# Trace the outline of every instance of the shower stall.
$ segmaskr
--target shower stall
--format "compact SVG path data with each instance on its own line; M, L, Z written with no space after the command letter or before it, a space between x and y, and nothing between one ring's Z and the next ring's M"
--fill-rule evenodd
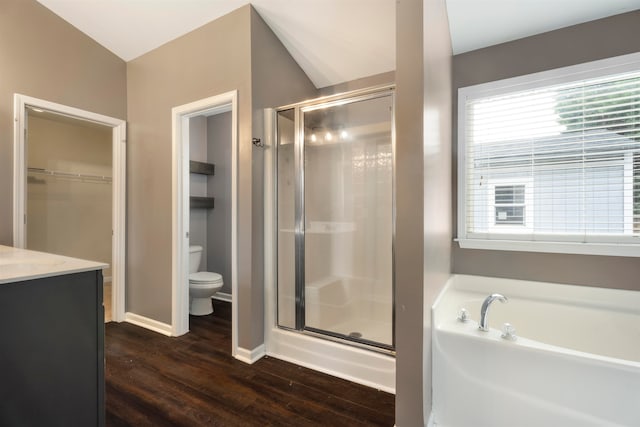
M275 262L275 321L278 329L338 342L389 356L394 352L394 266L393 251L394 229L394 87L385 86L338 96L322 98L276 109L274 123L273 157L275 172L274 194Z

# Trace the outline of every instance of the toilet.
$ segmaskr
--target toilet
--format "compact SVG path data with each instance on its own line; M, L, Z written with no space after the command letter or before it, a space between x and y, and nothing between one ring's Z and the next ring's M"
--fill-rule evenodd
M190 246L189 251L189 299L190 297L189 312L192 315L207 315L213 313L213 309L211 297L223 287L223 279L220 274L212 272L198 271L200 265L203 248L200 246Z

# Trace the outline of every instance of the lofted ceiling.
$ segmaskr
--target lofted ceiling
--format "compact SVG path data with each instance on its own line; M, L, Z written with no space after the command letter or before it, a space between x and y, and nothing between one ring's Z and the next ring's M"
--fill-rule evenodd
M319 88L395 69L395 0L113 0L37 0L42 4L127 62L250 2L274 32L315 85ZM640 0L447 0L453 52L459 53L628 11L640 9Z
M446 0L449 18L452 46L455 54L461 53L549 31L618 14L640 9L640 0Z

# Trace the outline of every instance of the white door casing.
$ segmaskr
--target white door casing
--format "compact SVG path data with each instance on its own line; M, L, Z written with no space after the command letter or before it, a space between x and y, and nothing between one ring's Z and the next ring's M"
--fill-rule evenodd
M31 107L103 125L112 128L112 234L112 319L117 322L123 321L125 316L125 298L126 222L126 122L123 120L48 101L19 94L14 94L14 153L13 208L13 246L25 249L27 240L26 207L27 173L26 108Z

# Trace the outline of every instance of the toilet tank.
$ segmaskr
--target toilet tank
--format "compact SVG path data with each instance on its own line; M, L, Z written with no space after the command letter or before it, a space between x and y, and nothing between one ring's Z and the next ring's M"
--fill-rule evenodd
M202 246L195 245L189 247L189 274L197 272L200 264L203 249Z

